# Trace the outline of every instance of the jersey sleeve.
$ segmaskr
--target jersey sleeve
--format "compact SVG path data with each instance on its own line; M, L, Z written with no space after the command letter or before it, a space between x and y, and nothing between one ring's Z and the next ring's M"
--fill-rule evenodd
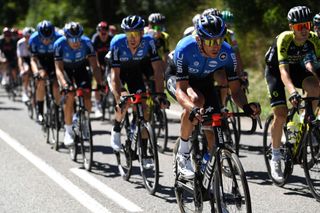
M236 54L232 51L234 50L229 50L231 51L227 54L229 55L225 66L225 69L227 76L228 81L231 81L239 79L239 77L236 71L237 67L237 63Z
M63 49L61 43L62 42L55 42L54 45L54 59L55 61L59 61L63 60Z
M18 40L17 47L16 51L17 57L21 57L21 50L22 42L19 42Z
M152 62L159 60L160 60L160 57L159 57L157 49L155 44L155 40L152 38L151 37L148 41L149 47L149 51L151 63Z
M119 54L120 45L118 39L117 41L117 36L115 36L111 41L110 47L111 55L111 60L110 58L111 63L111 67L113 68L118 67L119 69L120 65Z
M277 53L279 65L288 64L288 53L287 55L288 48L290 44L291 43L287 41L286 35L287 34L283 33L281 34L280 34L277 40L277 44L276 42L277 48Z
M185 54L184 53L184 48L180 47L182 46L178 44L175 50L174 55L174 62L177 68L176 75L176 80L179 81L183 80L187 80L189 79L188 66L188 61Z
M32 35L29 41L30 51L32 56L34 56L38 55L38 50L36 41L36 37L32 37Z
M91 57L89 56L95 56L96 54L95 55L95 50L92 43L90 39L88 39L85 41L86 47L86 52L87 56Z

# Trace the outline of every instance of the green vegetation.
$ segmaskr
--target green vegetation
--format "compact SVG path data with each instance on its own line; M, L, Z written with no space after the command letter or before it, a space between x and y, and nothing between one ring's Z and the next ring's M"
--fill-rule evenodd
M221 10L228 9L235 15L235 23L234 30L237 34L237 38L241 52L245 67L250 73L250 90L249 99L261 101L265 115L269 110L269 104L265 81L263 77L264 63L264 54L277 35L281 32L288 29L286 17L288 11L291 7L303 4L308 6L315 12L320 12L319 0L306 0L302 2L298 0L285 1L285 0L270 1L260 0L246 0L242 1L236 0L157 0L94 0L90 1L82 0L0 0L0 26L1 30L5 26L13 27L34 26L40 21L44 19L50 20L57 26L62 28L67 21L73 20L78 21L84 26L86 34L91 35L95 30L95 26L99 21L104 20L119 27L122 18L130 14L139 14L147 20L148 15L153 12L162 12L167 18L167 30L171 37L170 44L172 50L180 38L185 28L191 25L193 16L207 8L216 7Z

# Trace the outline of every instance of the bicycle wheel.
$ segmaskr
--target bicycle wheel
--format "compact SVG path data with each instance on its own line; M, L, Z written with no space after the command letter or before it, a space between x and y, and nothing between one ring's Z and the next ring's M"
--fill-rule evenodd
M140 133L139 132L138 135L137 139L138 141L140 169L144 184L149 193L153 195L157 189L158 188L159 174L159 166L157 146L155 141L154 140L153 130L150 124L149 123L145 123L141 126ZM143 134L146 137L142 137Z
M201 188L202 188L201 182L199 177L200 176L196 174L194 179L192 180L188 180L180 179L178 174L176 156L179 145L179 138L178 138L175 144L173 151L174 158L173 167L175 178L174 188L176 200L180 210L180 212L184 213L193 212L202 212L203 210L203 200Z
M78 148L79 139L78 135L75 135L74 142L74 144L73 145L68 147L69 151L69 155L71 159L72 160L76 162L77 160L77 156L79 151Z
M238 156L239 152L239 138L237 129L235 120L233 120L235 119L231 117L224 121L226 125L222 128L224 136L225 142L227 144L235 151Z
M303 159L303 165L307 183L313 196L319 201L320 201L320 145L319 141L320 137L320 132L319 128L313 128L308 132L308 136L306 142L304 146Z
M252 212L251 204L250 193L245 174L244 170L240 161L237 155L227 149L221 149L218 153L220 160L218 168L221 169L220 173L217 169L215 173L214 186L215 195L217 210L219 212L245 212L249 213Z
M58 112L58 106L53 102L55 101L51 101L50 105L50 109L51 109L49 112L48 122L47 137L49 141L49 143L53 144L53 148L56 150L60 149L59 148L59 129L58 121L59 123Z
M271 125L273 121L274 117L272 113L271 115L269 115L265 123L263 135L263 148L264 158L267 169L268 175L275 185L279 186L283 186L286 182L291 173L292 173L293 169L292 157L290 148L285 145L286 143L286 133L287 132L283 131L281 141L280 151L281 153L281 166L283 173L283 177L284 177L282 181L277 180L272 177L271 172L270 162L272 158L272 145L271 140L272 142L271 133Z
M91 171L92 166L93 162L93 150L92 133L91 124L88 111L82 111L84 112L80 113L80 124L79 128L80 132L80 138L79 136L80 141L81 149L83 160L83 164L84 168L88 171Z
M155 136L156 144L157 142L159 152L163 153L166 149L167 148L168 136L168 124L167 117L165 109L163 109L157 108L159 109L154 109L152 120L152 127L154 128Z

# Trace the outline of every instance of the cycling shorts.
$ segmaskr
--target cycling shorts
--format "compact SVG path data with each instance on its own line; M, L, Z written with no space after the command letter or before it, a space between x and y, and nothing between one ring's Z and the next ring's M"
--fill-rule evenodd
M91 88L91 73L87 70L86 66L80 66L76 69L71 69L65 68L64 72L64 76L66 80L69 85L73 85L73 81L75 83L77 87L88 88L92 89Z
M274 107L278 105L286 105L286 98L284 86L283 81L282 83L279 67L278 65L267 65L265 69L265 76L268 87L270 102L271 107ZM290 64L289 67L290 72L290 76L292 80L292 82L296 88L302 88L302 84L303 80L309 77L314 75L299 64Z

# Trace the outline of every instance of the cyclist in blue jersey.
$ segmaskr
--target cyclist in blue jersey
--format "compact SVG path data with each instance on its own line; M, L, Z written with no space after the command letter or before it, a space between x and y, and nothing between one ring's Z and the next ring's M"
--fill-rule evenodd
M161 60L158 55L154 39L149 35L144 35L143 32L145 22L140 16L134 15L126 17L122 20L121 27L125 33L116 35L111 42L111 84L116 103L119 104L121 95L125 95L126 91L123 86L126 82L129 93L135 93L140 90L140 91L145 92L146 90L143 75L144 70L151 64L154 72L155 86L156 92L164 92L163 77L163 73L161 67ZM121 147L120 136L120 123L124 116L127 109L121 110L117 104L115 114L115 122L114 127L111 133L111 145L114 151L120 151ZM148 164L150 159L144 159L145 163Z
M86 67L88 60L93 72L96 80L98 84L98 88L102 88L101 83L101 71L100 71L97 63L96 56L91 40L87 37L82 35L83 33L83 28L79 23L73 22L68 22L64 28L64 36L57 40L54 45L55 55L54 54L55 60L56 74L63 91L67 93L64 107L65 123L65 134L64 143L67 147L74 143L74 133L72 127L72 119L74 107L74 99L75 95L72 91L74 83L75 83L77 87L87 88L91 89L91 76ZM84 102L86 108L90 113L91 109L91 92L84 91Z
M237 63L235 54L231 46L223 41L227 30L225 23L220 17L208 14L200 17L196 25L196 35L190 35L180 40L174 52L174 62L176 66L176 72L175 76L176 84L175 96L179 103L184 109L181 117L180 144L176 158L178 163L178 171L182 177L189 179L194 177L194 170L191 163L190 158L188 141L194 125L203 120L201 116L204 107L212 106L216 112L220 112L220 105L212 81L216 74L220 72L226 72L228 81L232 96L236 104L244 110L249 115L254 116L260 114L260 106L256 103L248 103L245 93L241 89L240 83L236 71L236 67ZM212 129L206 128L206 136L209 142L214 141L214 137ZM214 144L207 144L210 151L214 148Z
M54 51L53 47L54 43L61 35L55 31L55 28L50 21L44 20L37 25L37 31L32 34L29 40L29 44L31 53L31 65L32 71L35 77L40 77L37 81L36 100L39 114L37 120L42 123L43 119L43 110L45 94L45 81L42 79L47 76L55 79L53 85L53 94L56 100L56 103L59 103L59 99L60 97L58 84L56 80L55 74L54 59Z

